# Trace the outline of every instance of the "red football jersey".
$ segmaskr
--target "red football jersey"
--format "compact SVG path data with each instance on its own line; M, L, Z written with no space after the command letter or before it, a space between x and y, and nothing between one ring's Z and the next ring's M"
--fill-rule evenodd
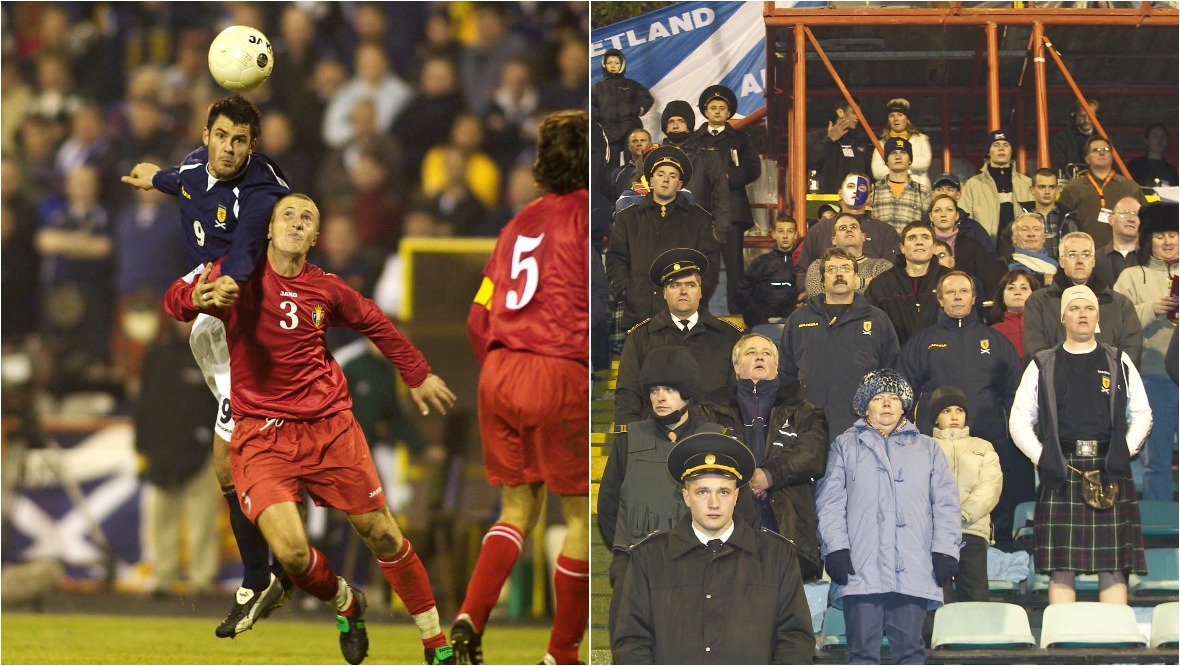
M588 192L580 189L564 195L546 194L526 205L503 229L483 273L484 279L468 317L469 334L481 363L488 349L499 347L588 362L589 324L589 267Z
M424 356L396 328L374 303L361 295L340 278L306 262L299 276L286 278L276 274L264 258L260 278L248 281L234 307L197 310L191 304L191 293L199 275L199 269L173 283L163 299L166 312L180 320L191 320L202 311L224 320L231 360L231 406L235 419L244 416L298 420L316 420L351 407L352 402L342 370L327 349L324 336L329 326L352 328L369 337L398 368L402 378L411 388L422 383L431 370ZM220 260L212 267L209 282L220 276Z

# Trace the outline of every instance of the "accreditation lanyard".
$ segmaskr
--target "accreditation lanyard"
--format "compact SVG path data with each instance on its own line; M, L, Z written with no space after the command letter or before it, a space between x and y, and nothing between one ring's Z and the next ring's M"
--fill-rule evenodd
M1101 208L1106 208L1104 193L1104 189L1109 183L1113 177L1113 170L1102 182L1100 186L1094 179L1091 172L1087 171L1086 176L1099 195L1099 203Z

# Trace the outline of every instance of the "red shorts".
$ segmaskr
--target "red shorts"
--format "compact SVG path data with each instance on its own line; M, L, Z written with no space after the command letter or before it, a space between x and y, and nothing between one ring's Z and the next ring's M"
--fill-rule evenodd
M490 484L511 486L541 482L558 495L584 495L589 493L589 376L587 366L569 359L550 357L500 348L490 352L482 368L479 384L479 419L482 436L484 464Z
M316 421L289 421L243 417L237 420L230 446L230 458L234 483L244 513L253 522L270 505L286 501L301 502L304 487L317 505L338 508L352 516L372 512L385 504L386 498L363 433L349 409Z

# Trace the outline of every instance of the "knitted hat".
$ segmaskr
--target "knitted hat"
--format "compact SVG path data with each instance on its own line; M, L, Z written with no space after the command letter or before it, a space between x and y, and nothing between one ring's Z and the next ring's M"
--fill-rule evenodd
M936 420L943 410L951 406L957 406L963 409L965 413L968 411L966 396L960 388L953 386L940 386L934 390L931 397L930 406L930 414L932 419Z
M695 122L696 116L691 106L686 100L672 100L665 106L661 115L661 130L666 133L669 120L673 117L681 117L687 124L689 131L693 129Z
M1077 299L1083 299L1093 304L1096 309L1100 307L1098 299L1094 292L1087 285L1075 285L1063 290L1060 305L1060 315L1063 319L1066 309L1070 302Z
M686 347L676 346L664 346L650 351L643 360L640 376L640 385L645 394L655 386L666 386L677 390L685 401L700 397L701 390L700 379L701 371L697 362Z
M1010 135L1003 129L998 129L988 132L985 148L986 151L990 151L991 146L998 141L1005 141L1011 143Z
M1150 260L1152 252L1152 234L1169 231L1175 232L1180 230L1180 204L1163 201L1142 206L1139 210L1140 227L1139 232L1139 247L1137 253L1137 260L1145 266Z
M906 152L912 161L913 157L913 151L911 143L906 139L899 137L893 137L884 142L884 148L885 156L889 155L893 152L900 150Z
M866 415L867 406L871 399L881 393L894 393L901 399L904 410L909 410L913 403L914 394L911 385L905 377L893 369L886 368L869 372L864 377L853 398L853 405L855 413L862 418Z

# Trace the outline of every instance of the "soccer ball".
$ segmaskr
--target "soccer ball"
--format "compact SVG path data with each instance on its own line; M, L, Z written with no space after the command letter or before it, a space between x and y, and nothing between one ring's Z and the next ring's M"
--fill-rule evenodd
M269 41L263 33L256 29L248 26L236 25L225 29L211 43L208 55L209 70L216 82L222 87L235 92L246 92L256 89L266 81L273 69L273 52Z

